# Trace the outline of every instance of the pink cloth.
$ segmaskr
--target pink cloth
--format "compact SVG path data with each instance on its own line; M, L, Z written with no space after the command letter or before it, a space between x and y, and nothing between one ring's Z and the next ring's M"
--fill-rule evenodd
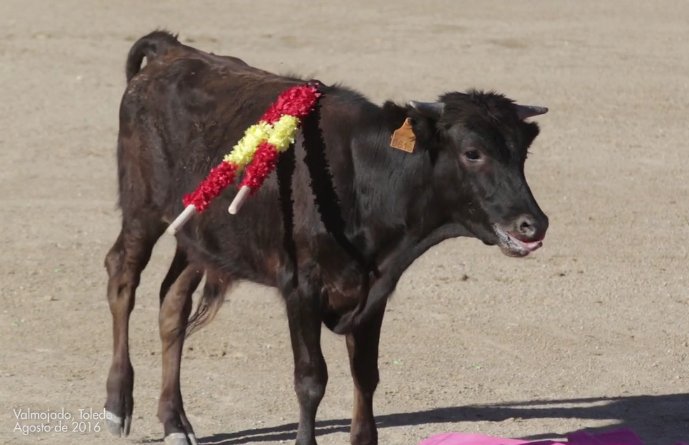
M640 439L631 431L627 429L623 429L601 433L588 433L582 431L568 434L566 441L554 441L550 440L530 441L515 439L500 438L477 434L449 433L436 435L422 441L419 445L643 445ZM688 445L685 443L678 443L675 445Z

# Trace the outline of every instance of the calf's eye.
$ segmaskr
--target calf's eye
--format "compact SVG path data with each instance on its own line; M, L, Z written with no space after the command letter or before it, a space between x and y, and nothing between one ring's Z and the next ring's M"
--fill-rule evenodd
M469 150L465 152L464 151L463 155L465 159L471 162L475 162L479 161L482 158L481 154L479 150Z

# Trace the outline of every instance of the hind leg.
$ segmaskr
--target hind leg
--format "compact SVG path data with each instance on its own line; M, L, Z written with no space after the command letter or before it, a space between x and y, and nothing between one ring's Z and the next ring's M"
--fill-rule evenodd
M153 246L164 230L164 224L158 220L149 219L133 219L125 220L119 236L107 255L105 262L109 277L107 295L113 322L113 357L106 384L107 396L105 407L106 411L108 428L114 435L129 435L133 406L133 392L134 372L130 361L128 345L129 317L135 303L135 290L139 283L141 273L148 262Z
M161 289L161 303L159 323L162 346L162 366L163 370L162 387L158 410L158 417L164 427L165 441L166 445L198 445L193 430L184 410L180 384L180 368L186 329L192 305L192 294L197 287L204 273L202 269L188 263L184 254L179 249ZM225 288L221 283L216 282L212 274L206 277L202 302L222 298Z
M178 249L176 253L169 271L163 282L160 293L161 303L159 315L159 326L162 349L162 387L158 409L158 418L164 424L165 444L184 445L197 445L193 430L184 411L180 385L180 371L186 324L190 315L192 306L192 294L198 286L203 276L203 270L189 264L183 251Z

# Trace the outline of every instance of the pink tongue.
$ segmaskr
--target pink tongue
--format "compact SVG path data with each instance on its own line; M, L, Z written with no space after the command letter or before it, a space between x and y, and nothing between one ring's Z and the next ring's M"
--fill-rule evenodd
M542 240L529 242L522 241L520 240L516 237L510 234L514 241L521 245L526 249L530 251L534 250L538 248L542 245Z
M537 249L542 246L543 239L535 241L528 242L520 240L517 236L509 232L506 232L508 237L510 238L512 242L519 245L523 248L531 252L532 251Z
M533 250L541 246L542 245L542 241L535 241L533 242L522 242L522 243L527 249L532 250Z

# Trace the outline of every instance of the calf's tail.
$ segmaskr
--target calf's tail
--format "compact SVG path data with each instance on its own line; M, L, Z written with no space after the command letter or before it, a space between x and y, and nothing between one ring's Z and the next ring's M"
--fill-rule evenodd
M230 283L225 282L222 278L211 273L207 272L206 279L202 295L197 305L196 310L189 319L185 327L186 335L189 336L204 327L212 321L217 314L224 302L226 291Z
M181 45L176 36L166 31L158 30L151 33L137 40L131 48L128 55L126 65L126 78L128 83L140 70L142 62L145 56L148 63L165 53L169 48Z

